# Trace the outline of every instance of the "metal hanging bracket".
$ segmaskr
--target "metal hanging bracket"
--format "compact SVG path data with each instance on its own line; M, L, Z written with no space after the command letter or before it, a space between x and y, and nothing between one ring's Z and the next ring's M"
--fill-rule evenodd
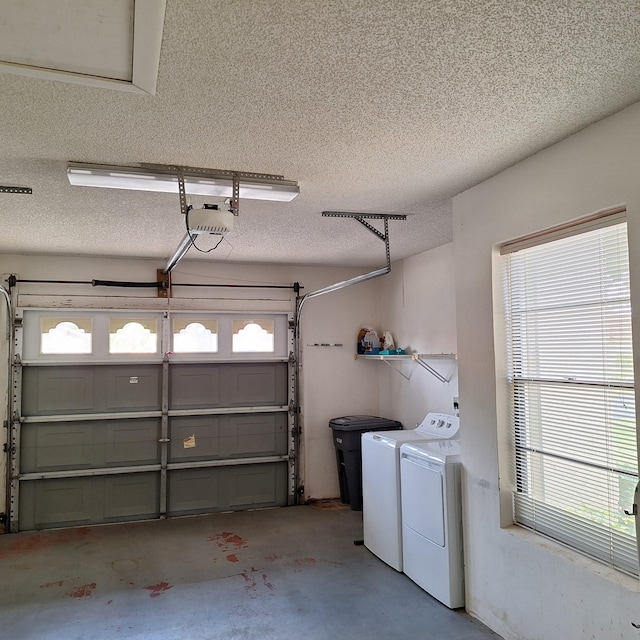
M32 189L28 187L10 186L0 186L0 193L19 194L32 194Z
M388 220L406 220L407 215L401 214L359 213L335 211L322 211L322 217L333 217L352 218L356 220L385 243L387 267L390 269L390 255L388 225ZM380 219L384 220L384 233L379 230L365 220L367 219Z
M205 178L222 179L232 182L232 194L229 200L230 210L235 216L239 216L240 184L241 180L260 182L266 182L272 184L281 184L285 186L297 186L296 182L285 180L283 175L267 174L230 170L208 169L188 166L166 165L161 165L149 163L142 163L140 167L169 175L174 173L178 178L178 184L181 195L181 212L186 214L186 196L183 204L182 197L185 191L184 180L185 176L199 176Z
M332 217L351 218L355 219L364 226L385 243L386 255L386 263L384 267L320 289L304 295L299 300L296 318L296 324L299 330L300 319L303 306L306 301L312 298L329 293L340 290L346 287L366 281L389 273L391 269L388 226L388 220L406 220L407 215L399 214L361 213L353 212L331 211L322 211L322 217ZM384 234L364 220L365 219L382 219L384 222Z
M184 179L184 174L181 168L178 168L176 173L178 181L178 187L181 213L185 215L187 214L188 206L186 198L186 193Z

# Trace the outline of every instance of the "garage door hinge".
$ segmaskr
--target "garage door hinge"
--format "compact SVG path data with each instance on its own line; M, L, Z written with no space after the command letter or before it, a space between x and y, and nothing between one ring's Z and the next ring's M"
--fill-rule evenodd
M301 413L300 412L300 407L295 405L295 403L291 402L289 405L289 413L293 415Z
M15 354L14 361L14 365L18 366L21 365L21 359L20 354Z
M296 360L295 356L293 352L291 352L290 351L288 361L289 359L289 364L295 364Z

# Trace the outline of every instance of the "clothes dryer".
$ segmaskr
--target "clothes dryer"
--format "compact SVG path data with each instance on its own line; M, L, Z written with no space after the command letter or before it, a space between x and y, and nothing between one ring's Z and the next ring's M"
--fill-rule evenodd
M450 608L463 607L465 602L464 583L460 465L460 444L456 439L434 442L408 443L401 446L401 454L403 567L405 574L426 591Z
M402 548L401 485L400 472L400 448L402 443L449 439L457 436L459 427L458 417L440 413L429 413L417 428L408 430L371 432L362 434L361 450L362 460L363 516L364 545L378 557L398 571L403 571Z

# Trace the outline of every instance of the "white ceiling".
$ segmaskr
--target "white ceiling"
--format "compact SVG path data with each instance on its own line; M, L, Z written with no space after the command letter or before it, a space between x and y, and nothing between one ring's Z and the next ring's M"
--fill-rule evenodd
M407 221L390 221L391 259L399 259L451 241L451 197L533 153L640 99L640 3L636 0L292 0L167 0L155 96L0 72L0 185L29 186L33 195L0 194L0 252L168 258L185 232L177 195L69 186L66 176L67 161L117 165L170 164L282 175L299 183L301 194L290 204L244 200L234 230L213 253L188 255L214 261L376 266L384 263L384 244L353 220L321 217L322 210L409 213ZM38 51L38 41L27 20L11 25L13 0L0 0L0 29L17 30L30 55ZM63 19L80 32L93 19L89 11L73 11ZM63 5L84 4L96 13L116 0L65 0ZM53 2L29 0L43 11ZM191 199L195 207L212 199Z

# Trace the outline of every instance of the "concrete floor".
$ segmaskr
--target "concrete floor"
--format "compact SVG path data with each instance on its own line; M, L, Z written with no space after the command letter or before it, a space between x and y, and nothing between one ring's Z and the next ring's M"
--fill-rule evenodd
M353 544L362 537L361 513L334 503L62 530L0 535L0 636L14 640L157 639L195 640L224 639L368 640L382 638L481 640L499 638L462 611L452 611L437 602L406 577L384 564L364 547Z

